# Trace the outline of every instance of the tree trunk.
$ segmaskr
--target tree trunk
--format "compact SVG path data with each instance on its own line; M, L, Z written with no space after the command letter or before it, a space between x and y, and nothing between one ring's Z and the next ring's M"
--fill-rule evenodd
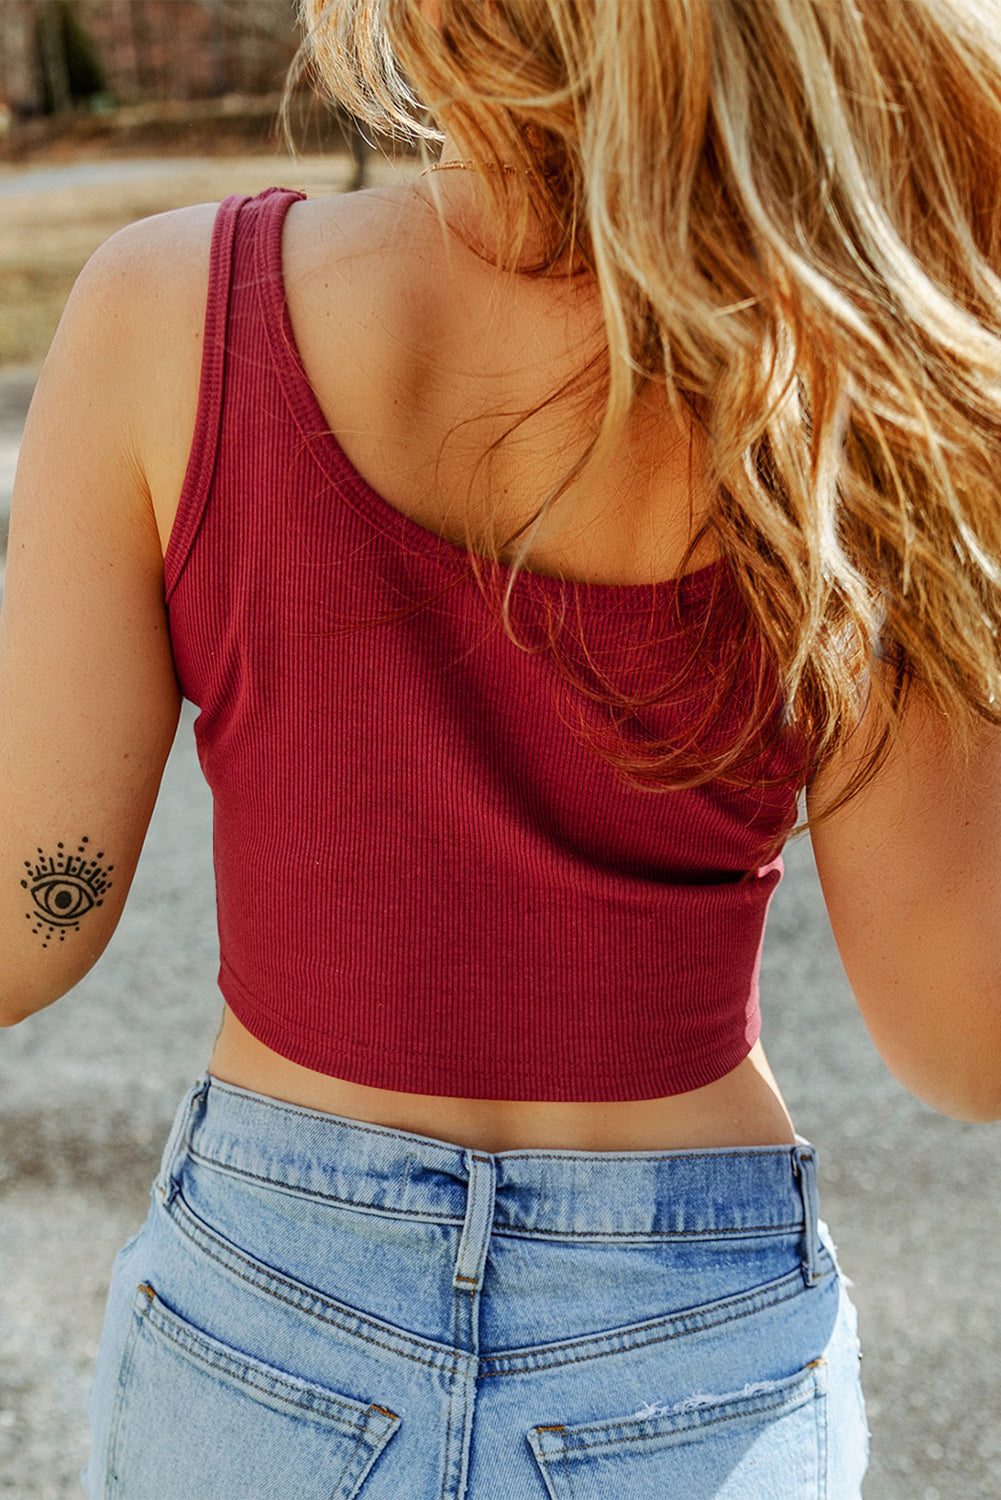
M70 112L72 102L64 36L62 12L57 0L43 0L38 13L39 41L48 97L54 114L61 114Z

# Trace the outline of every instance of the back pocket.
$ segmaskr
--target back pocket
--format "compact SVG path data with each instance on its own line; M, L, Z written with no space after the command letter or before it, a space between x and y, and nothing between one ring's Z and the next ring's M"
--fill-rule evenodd
M825 1500L827 1490L825 1440L827 1365L819 1359L802 1371L750 1394L732 1394L706 1400L700 1398L649 1414L576 1425L538 1426L527 1435L552 1500L682 1500L774 1500L778 1496L807 1500Z
M167 1308L149 1285L139 1285L133 1302L134 1324L124 1356L110 1438L105 1496L115 1500L349 1500L359 1494L371 1469L399 1426L400 1417L385 1407L362 1402L305 1381L233 1350L188 1324Z

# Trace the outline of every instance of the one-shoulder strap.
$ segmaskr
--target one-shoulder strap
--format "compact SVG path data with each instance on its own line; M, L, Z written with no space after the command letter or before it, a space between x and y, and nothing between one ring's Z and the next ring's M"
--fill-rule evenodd
M273 363L282 383L285 397L301 430L308 435L325 425L307 377L295 339L285 287L283 267L283 232L286 215L293 203L302 199L306 195L289 189L270 189L263 196L259 229L255 237L254 258L259 312Z
M212 236L200 382L195 428L183 485L171 534L164 559L165 596L169 600L182 571L202 518L215 467L225 382L226 338L233 264L233 251L240 212L250 198L233 194L222 201L217 212Z

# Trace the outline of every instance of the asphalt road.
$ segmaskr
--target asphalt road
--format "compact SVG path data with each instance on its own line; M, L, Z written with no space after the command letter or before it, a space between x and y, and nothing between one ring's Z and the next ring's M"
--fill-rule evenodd
M14 478L22 426L37 374L32 367L0 370L0 569L6 554L6 543ZM2 572L0 572L0 586L2 586Z
M21 171L0 182L0 198L51 192L67 186L85 187L90 185L129 181L145 181L154 176L175 176L186 169L198 168L201 158L170 157L166 158L130 158L49 164Z
M111 1259L144 1218L148 1189L176 1102L207 1060L220 1015L211 849L211 806L192 746L193 709L186 705L126 912L105 957L70 995L14 1030L0 1031L0 1496L20 1500L61 1500L80 1495L77 1478L85 1455L87 1390ZM819 1147L822 1204L859 1306L873 1446L866 1500L999 1500L1001 1489L1001 1127L951 1122L911 1098L888 1074L867 1037L834 949L807 841L798 841L787 852L787 876L772 905L762 975L766 1046L799 1130ZM0 534L31 371L0 378Z

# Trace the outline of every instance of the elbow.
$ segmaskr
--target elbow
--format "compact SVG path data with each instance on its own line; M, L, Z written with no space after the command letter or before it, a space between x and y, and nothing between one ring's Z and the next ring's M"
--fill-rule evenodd
M9 991L0 998L0 1027L10 1028L19 1024L37 1012L51 1005L65 993L65 989L61 988L55 991L27 995Z
M18 1024L34 1012L29 1009L22 1007L18 1008L4 1001L0 1006L0 1027L9 1028Z
M36 963L19 965L12 961L4 971L0 968L0 1027L13 1027L67 995L91 969L103 952L103 945L67 963L63 960L58 967L49 966L47 971L39 972L40 966Z
M907 976L906 982L858 985L854 993L873 1043L891 1073L913 1095L938 1113L964 1123L994 1123L1001 1120L1001 979L993 966L986 977L937 974Z
M984 1059L968 1060L966 1065L943 1069L940 1064L935 1070L915 1068L913 1064L904 1066L883 1056L890 1070L910 1093L937 1112L960 1122L983 1124L1001 1122L1001 1047L991 1053L988 1067L984 1065Z
M959 1121L970 1123L996 1123L1001 1121L1001 1081L991 1093L965 1099L949 1107L940 1108L939 1112Z

